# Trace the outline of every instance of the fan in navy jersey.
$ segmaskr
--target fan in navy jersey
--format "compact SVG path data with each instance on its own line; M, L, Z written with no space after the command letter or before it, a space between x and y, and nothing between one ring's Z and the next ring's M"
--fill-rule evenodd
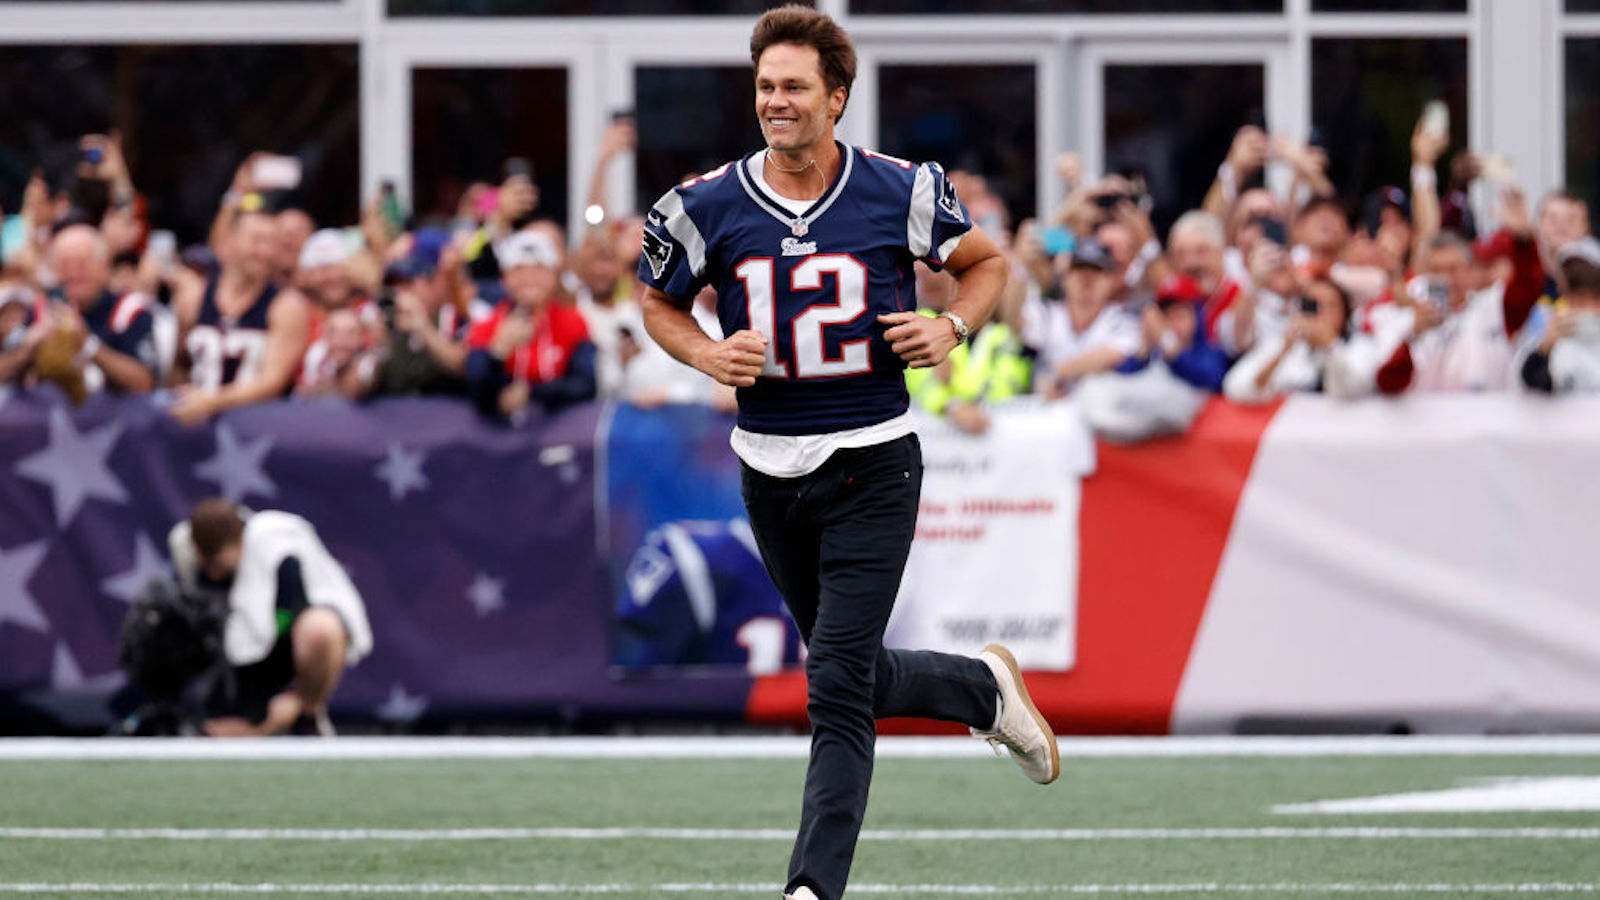
M753 675L771 674L800 660L800 638L762 564L749 523L741 518L725 521L687 520L666 523L649 533L630 561L615 613L617 638L612 661L628 668L670 665L738 665Z
M801 820L784 893L795 900L838 900L843 895L871 779L876 717L914 716L966 723L975 734L1006 746L1031 779L1049 783L1060 771L1053 733L1030 701L1011 653L992 644L977 657L885 649L882 640L915 529L922 471L920 448L910 422L903 369L936 365L993 311L1007 268L995 244L976 227L942 170L843 145L833 138L854 78L856 56L844 29L816 10L790 5L763 14L751 38L758 119L768 147L668 191L648 214L640 271L646 328L670 355L737 389L740 413L732 444L743 463L743 495L762 558L805 640L812 742ZM958 288L938 319L915 314L913 263L918 259L953 272ZM724 341L710 339L688 312L694 295L707 283L716 289Z
M219 275L178 294L173 301L179 324L179 368L188 374L169 413L182 422L195 425L225 410L282 397L291 389L309 339L309 302L296 290L275 285L270 279L277 238L275 218L258 211L239 212L227 237Z
M76 403L101 389L141 394L153 389L159 356L152 331L151 298L139 292L117 293L110 288L110 252L100 232L90 225L80 224L64 228L50 241L50 264L58 279L58 287L26 312L19 341L10 353L0 352L0 382L9 381L31 366L33 376L59 384Z

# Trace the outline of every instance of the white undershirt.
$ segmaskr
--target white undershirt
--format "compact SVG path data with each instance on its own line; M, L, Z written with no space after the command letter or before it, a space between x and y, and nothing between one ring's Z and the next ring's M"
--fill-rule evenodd
M820 468L837 450L878 445L904 436L914 431L911 416L908 412L879 423L850 430L812 435L781 435L750 432L736 426L730 439L731 446L741 460L752 468L772 477L791 478L803 476ZM763 193L797 216L802 215L815 204L816 200L796 200L785 197L770 187L764 178L764 154L752 157L746 166L753 182Z
M752 157L746 164L746 169L755 185L765 194L797 217L802 215L815 204L817 200L797 200L784 196L770 186L764 176L765 162L765 153Z

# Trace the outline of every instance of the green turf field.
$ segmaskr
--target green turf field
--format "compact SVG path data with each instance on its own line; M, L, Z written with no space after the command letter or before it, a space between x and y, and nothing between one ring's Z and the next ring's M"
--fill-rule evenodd
M58 898L134 893L146 896L454 896L777 897L800 793L803 759L542 759L69 761L0 759L0 895ZM849 896L1478 897L1600 894L1600 812L1411 813L1376 815L1274 814L1273 805L1442 789L1504 777L1600 776L1600 755L1557 756L1064 758L1062 779L1048 788L1027 783L1007 760L992 758L881 758ZM171 829L163 832L102 833L85 829Z

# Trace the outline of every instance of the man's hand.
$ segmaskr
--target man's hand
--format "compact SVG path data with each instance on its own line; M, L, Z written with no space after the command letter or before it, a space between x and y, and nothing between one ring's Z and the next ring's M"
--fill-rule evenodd
M633 150L637 144L637 131L633 118L624 118L613 121L602 135L600 143L599 157L608 161L621 153Z
M499 395L497 404L501 413L508 418L514 418L528 409L531 401L531 394L529 382L517 380L502 389Z
M204 423L217 412L214 394L200 389L192 385L186 385L178 388L178 396L168 408L168 413L181 424L188 426L196 426Z
M912 368L924 368L939 365L959 343L953 322L940 318L932 318L913 312L900 312L878 316L878 322L889 326L884 335L894 353L899 356Z
M1502 193L1499 218L1501 225L1519 239L1530 240L1534 237L1534 230L1526 197L1521 189L1513 185L1508 185Z
M513 223L537 209L540 200L538 190L529 177L522 175L512 175L500 187L497 197L496 221L505 229L509 231Z
M489 349L491 353L502 360L506 359L519 348L526 344L533 338L534 326L530 318L525 314L514 312L504 319L491 340Z
M1235 177L1240 183L1260 170L1266 163L1270 146L1269 137L1263 129L1253 125L1246 125L1237 132L1226 158L1227 163L1233 171Z
M398 330L410 335L419 336L426 333L430 327L424 304L413 292L404 289L397 292L394 299L395 313L395 325Z
M1440 134L1425 128L1423 120L1419 120L1413 134L1411 142L1413 165L1433 166L1448 148L1449 138L1447 134Z
M230 191L240 196L250 193L255 192L257 188L253 174L255 164L263 157L269 155L264 151L255 151L247 156L237 169L230 185Z
M1428 331L1440 325L1444 319L1444 315L1434 303L1429 301L1417 302L1413 307L1414 313L1413 337L1420 337Z
M981 435L988 430L990 423L989 417L981 406L963 401L952 401L947 408L947 417L952 424L965 434L974 435Z
M1284 137L1272 137L1270 141L1270 156L1288 164L1296 174L1307 178L1321 175L1325 173L1328 163L1326 152L1320 148Z
M1168 323L1166 318L1159 310L1155 303L1149 303L1144 308L1141 315L1141 328L1144 351L1147 355L1161 346L1168 329Z
M737 387L749 387L754 385L761 374L766 358L767 338L759 332L747 329L736 332L723 340L711 344L703 351L695 362L695 367L722 384Z
M1539 345L1540 352L1548 355L1556 343L1573 335L1576 329L1577 317L1571 310L1563 310L1553 314L1548 321L1545 328L1544 335Z

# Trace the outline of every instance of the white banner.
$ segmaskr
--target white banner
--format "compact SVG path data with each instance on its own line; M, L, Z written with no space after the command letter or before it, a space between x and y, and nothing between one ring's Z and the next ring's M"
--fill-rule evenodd
M1600 512L1600 397L1541 398L1511 395L1411 396L1398 401L1343 404L1318 397L1297 397L1286 404L1263 437L1173 712L1175 732L1231 731L1244 718L1279 722L1348 720L1360 727L1400 723L1420 732L1592 728L1600 721L1600 611L1595 564L1596 517Z
M918 528L900 598L885 641L889 646L972 654L991 641L1007 645L1025 669L1068 670L1074 663L1080 480L1095 467L1092 437L1071 403L1041 404L1029 398L992 411L989 432L977 437L962 434L943 420L924 417L918 423L926 466Z

